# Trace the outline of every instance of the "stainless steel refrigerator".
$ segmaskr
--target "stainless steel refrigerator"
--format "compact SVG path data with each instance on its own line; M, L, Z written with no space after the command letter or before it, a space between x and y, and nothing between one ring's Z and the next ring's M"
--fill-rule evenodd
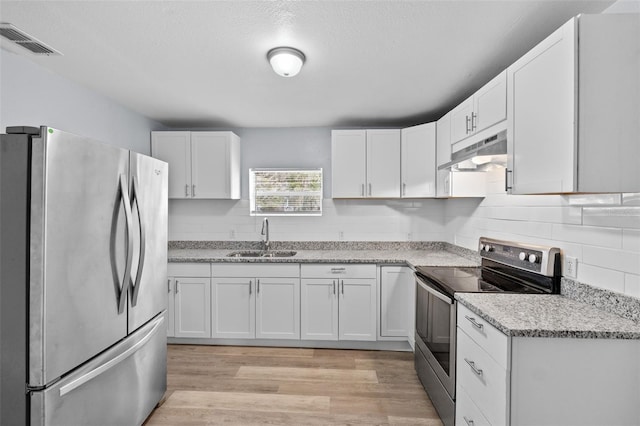
M0 378L0 425L132 425L142 423L163 396L166 389L167 217L167 164L150 157L44 126L36 127L10 127L0 140Z

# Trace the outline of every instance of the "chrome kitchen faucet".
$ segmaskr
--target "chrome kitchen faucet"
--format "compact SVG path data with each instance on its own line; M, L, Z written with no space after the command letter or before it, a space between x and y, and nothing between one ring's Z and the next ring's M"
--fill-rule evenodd
M261 235L265 236L265 238L263 241L263 249L265 252L269 250L270 246L269 235L269 225L268 218L265 217L263 220Z

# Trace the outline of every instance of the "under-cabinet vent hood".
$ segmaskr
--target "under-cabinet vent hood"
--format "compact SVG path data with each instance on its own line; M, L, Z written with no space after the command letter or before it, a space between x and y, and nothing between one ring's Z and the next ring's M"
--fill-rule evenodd
M0 23L0 36L1 36L16 44L25 48L35 54L40 55L63 55L54 49L33 37L9 23Z
M486 171L496 165L506 166L507 142L507 131L503 130L498 133L473 144L465 147L451 154L451 161L438 167L439 170L447 169L463 171Z

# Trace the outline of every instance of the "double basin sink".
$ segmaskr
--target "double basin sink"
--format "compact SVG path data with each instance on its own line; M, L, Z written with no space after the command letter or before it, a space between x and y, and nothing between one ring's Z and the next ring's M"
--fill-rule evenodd
M227 253L227 257L246 258L283 258L295 256L298 253L295 251L235 251L228 254Z

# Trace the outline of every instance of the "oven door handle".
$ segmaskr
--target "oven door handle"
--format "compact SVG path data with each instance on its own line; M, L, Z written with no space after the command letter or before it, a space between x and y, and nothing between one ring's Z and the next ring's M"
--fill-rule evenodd
M453 299L437 291L431 287L426 284L423 280L418 277L416 277L416 281L421 288L422 288L433 295L441 300L450 304L454 303Z

